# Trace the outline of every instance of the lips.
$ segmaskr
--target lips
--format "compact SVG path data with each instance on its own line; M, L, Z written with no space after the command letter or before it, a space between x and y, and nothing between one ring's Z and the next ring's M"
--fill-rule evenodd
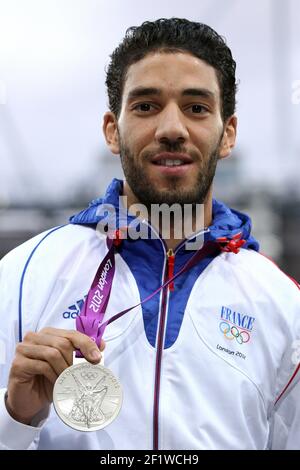
M166 178L173 177L181 178L186 177L194 170L195 163L191 157L187 154L179 153L170 153L164 152L155 155L151 161L152 167L156 174Z
M173 153L165 152L156 155L152 158L151 162L156 165L166 167L177 167L193 163L192 159L189 155L180 153Z

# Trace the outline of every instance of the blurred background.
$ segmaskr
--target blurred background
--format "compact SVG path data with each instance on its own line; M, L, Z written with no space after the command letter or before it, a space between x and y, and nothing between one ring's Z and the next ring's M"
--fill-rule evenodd
M300 143L300 0L191 0L153 0L149 2L132 0L0 0L0 258L13 248L39 232L67 221L69 216L85 206L90 200L103 194L107 185L113 177L123 177L119 158L108 153L102 133L102 117L107 108L107 98L104 84L106 67L111 53L121 40L128 27L161 17L183 17L208 24L225 37L237 63L237 77L240 82L237 98L237 113L239 122L237 146L231 158L220 162L215 183L215 196L231 206L248 213L252 217L254 233L261 243L261 251L274 259L286 273L300 280L300 179L299 161Z

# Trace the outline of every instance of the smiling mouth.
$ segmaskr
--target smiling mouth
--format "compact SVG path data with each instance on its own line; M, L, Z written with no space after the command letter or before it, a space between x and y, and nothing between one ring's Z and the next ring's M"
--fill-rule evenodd
M183 161L179 159L162 159L154 162L152 163L156 164L154 165L167 167L180 166L190 164L193 162L189 162Z
M158 166L167 167L178 167L186 165L193 163L193 159L187 154L173 153L164 152L159 154L158 154L152 159L152 163Z

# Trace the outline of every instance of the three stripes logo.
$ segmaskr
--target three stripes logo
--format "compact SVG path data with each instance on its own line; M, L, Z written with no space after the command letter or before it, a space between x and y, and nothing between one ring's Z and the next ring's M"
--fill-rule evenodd
M87 296L84 297L84 298L77 301L72 305L68 307L68 308L62 315L64 319L70 319L68 318L77 319L75 318L79 315L84 303Z

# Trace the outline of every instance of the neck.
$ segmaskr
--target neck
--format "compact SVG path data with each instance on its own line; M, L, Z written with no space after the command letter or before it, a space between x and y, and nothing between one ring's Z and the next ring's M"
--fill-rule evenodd
M165 241L167 248L173 250L185 239L197 233L210 225L212 220L212 186L211 186L206 197L203 205L199 206L200 210L192 210L192 212L183 218L185 223L183 228L182 223L181 223L179 228L174 222L174 218L173 216L170 222L170 229L165 234L166 230L162 225L162 217L159 218L158 223L147 211L147 214L144 213L140 215L149 220L154 228L159 231ZM124 181L123 192L123 196L127 196L127 206L129 209L129 213L131 206L141 203L137 199L126 181ZM183 236L178 236L178 233L185 235Z

